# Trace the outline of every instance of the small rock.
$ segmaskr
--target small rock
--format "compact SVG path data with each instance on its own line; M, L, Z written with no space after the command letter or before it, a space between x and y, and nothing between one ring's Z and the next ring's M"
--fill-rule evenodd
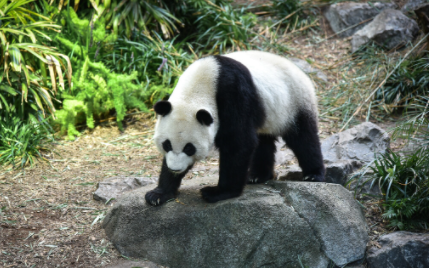
M420 268L429 267L429 233L416 233L401 231L381 236L378 241L381 248L375 247L370 248L367 253L367 257L368 267L373 268Z
M325 177L327 183L333 183L343 185L347 182L348 176L361 167L361 163L359 161L351 160L340 160L336 162L329 164L325 166L326 170ZM286 169L282 169L278 171L277 180L284 181L303 181L303 177L301 168L297 165L290 165Z
M295 157L295 156L291 150L287 148L283 148L287 146L286 145L285 142L281 139L275 143L276 147L275 160L275 165L288 165Z
M408 0L405 4L401 9L402 12L406 12L413 11L417 9L422 5L427 3L429 1L425 0Z
M311 66L307 61L296 58L287 58L291 61L297 66L304 72L307 74L316 73L316 76L320 79L326 82L328 81L326 74L325 74L321 71L318 69Z
M98 188L93 194L94 200L100 201L105 203L113 198L116 199L120 196L125 192L151 184L157 183L157 178L153 177L124 177L120 176L118 177L114 177L108 178L103 181L98 183Z
M386 132L375 124L369 122L365 122L347 130L333 135L322 141L322 152L325 163L329 164L334 163L340 160L355 160L361 162L362 164L366 164L374 160L374 153L386 153L390 146L390 138Z
M394 48L402 44L405 44L413 40L418 33L419 29L417 23L413 20L404 15L401 11L390 9L386 9L376 16L374 20L363 28L354 34L351 42L352 46L352 52L356 51L363 45L371 41L373 41L380 45L390 49Z
M383 3L377 2L370 4L366 3L344 2L331 5L325 13L325 16L329 22L332 29L338 36L343 37L347 37L352 35L359 30L369 23L369 19L373 18L383 10L389 8L391 9L396 8L396 4L390 3ZM351 29L344 30L348 28ZM368 21L364 23L364 21Z
M361 167L362 165L359 161L353 160L340 160L336 162L325 166L326 170L325 178L327 183L334 183L338 184L343 185L347 182L348 176Z
M277 180L284 181L302 181L303 179L302 171L300 167L297 165L291 165L281 172L278 172Z

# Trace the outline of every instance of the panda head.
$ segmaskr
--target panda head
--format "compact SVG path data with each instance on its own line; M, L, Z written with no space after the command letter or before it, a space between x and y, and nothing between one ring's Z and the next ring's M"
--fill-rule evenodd
M197 161L205 158L213 147L215 133L213 116L208 110L201 108L194 111L189 109L186 105L178 105L173 107L172 103L168 101L160 101L155 104L154 109L158 116L158 119L155 128L154 140L158 149L165 157L168 168L173 172L177 173L181 173L185 171Z

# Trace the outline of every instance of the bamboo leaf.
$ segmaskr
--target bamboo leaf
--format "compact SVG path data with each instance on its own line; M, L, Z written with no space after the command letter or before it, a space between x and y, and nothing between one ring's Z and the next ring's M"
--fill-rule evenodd
M54 63L51 56L50 55L46 55L46 59L48 60L48 67L51 79L52 89L55 93L56 91L56 81L55 77Z

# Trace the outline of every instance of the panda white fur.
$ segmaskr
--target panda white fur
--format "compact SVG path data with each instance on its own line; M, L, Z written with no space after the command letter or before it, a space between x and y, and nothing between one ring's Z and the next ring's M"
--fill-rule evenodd
M158 115L154 139L159 150L164 156L158 186L146 194L146 201L153 205L159 205L175 196L183 178L195 162L206 157L214 146L219 149L220 159L218 186L201 188L202 196L207 202L215 202L240 195L246 183L262 183L273 178L274 170L275 139L281 136L297 157L305 178L311 181L324 181L324 168L317 128L317 102L313 85L309 77L287 59L273 54L257 51L245 51L219 56L211 56L200 59L191 64L183 74L168 101L161 101L155 104L154 109Z

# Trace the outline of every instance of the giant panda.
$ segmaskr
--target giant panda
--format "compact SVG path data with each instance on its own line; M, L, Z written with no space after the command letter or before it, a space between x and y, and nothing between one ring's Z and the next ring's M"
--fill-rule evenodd
M318 134L318 120L317 103L314 86L308 76L287 59L270 53L258 51L244 51L218 56L210 56L197 60L188 67L182 75L168 101L159 101L153 106L158 118L155 127L154 141L158 149L164 156L157 188L146 193L145 200L156 207L175 197L182 179L195 162L206 157L213 147L219 149L219 178L218 185L201 188L202 198L211 203L239 196L247 183L263 183L273 178L276 146L275 142L277 137L281 137L297 158L305 180L323 183L325 171Z

